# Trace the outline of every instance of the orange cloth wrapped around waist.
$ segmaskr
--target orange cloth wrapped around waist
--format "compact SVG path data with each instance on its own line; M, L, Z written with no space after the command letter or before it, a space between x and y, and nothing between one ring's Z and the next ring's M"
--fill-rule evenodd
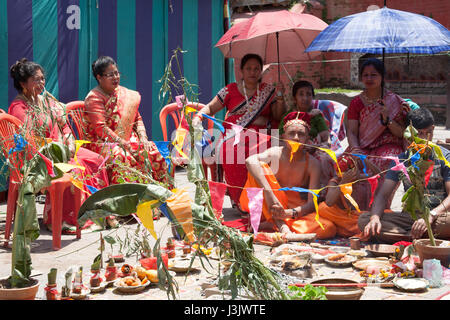
M260 162L266 179L283 208L290 208L300 206L306 202L300 198L300 194L298 192L290 191L279 191L278 189L282 188L279 184L269 165L263 162ZM244 191L247 188L261 188L261 187L250 173L248 173L248 178L246 183L244 187ZM242 210L250 212L248 205L249 201L247 193L248 192L242 192L240 198L240 203ZM264 217L267 221L272 221L271 214L267 205L266 201L264 201L262 210Z
M325 228L323 230L315 219L315 213L311 213L296 219L285 219L284 221L289 227L291 231L299 234L308 233L316 233L317 239L324 239L333 237L336 233L336 226L331 221L319 216L319 220ZM284 209L299 207L307 202L301 198L299 193L294 191L279 191L278 189L282 188L279 184L269 165L261 162L264 174L275 195ZM250 211L248 207L249 200L246 192L241 192L240 203L242 209L248 212ZM261 187L249 172L247 181L244 188L261 188ZM265 220L272 222L271 216L272 216L267 205L266 201L264 201L262 210Z
M337 234L344 237L348 237L356 235L360 232L357 222L360 214L356 210L340 209L336 204L330 207L325 202L319 203L319 214L321 218L324 218L332 222L336 225L336 229Z

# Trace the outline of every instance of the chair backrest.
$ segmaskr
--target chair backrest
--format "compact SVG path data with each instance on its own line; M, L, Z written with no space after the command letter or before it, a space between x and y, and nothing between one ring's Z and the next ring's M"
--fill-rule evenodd
M81 101L74 101L70 102L66 105L67 117L67 121L72 130L72 132L77 139L82 139L84 138L84 134L82 121L84 115L85 105L84 101L79 100Z
M164 141L168 141L167 118L169 115L172 117L175 127L178 128L181 121L182 120L181 109L179 108L177 103L172 103L165 106L161 109L159 117ZM189 103L185 106L191 107L197 110L201 110L206 105L199 103ZM208 129L212 135L212 130L214 125L213 121L208 119Z
M9 150L15 147L14 134L18 132L20 127L22 126L22 122L16 117L6 113L0 113L0 147L2 148L2 152L5 158L9 158ZM10 177L11 181L16 181L20 180L21 175L18 170L12 170ZM22 162L20 161L15 166L20 167Z
M17 118L9 114L5 113L0 113L0 137L3 148L4 155L7 155L9 150L15 146L14 139L14 134L19 131L20 126L21 128L22 122Z

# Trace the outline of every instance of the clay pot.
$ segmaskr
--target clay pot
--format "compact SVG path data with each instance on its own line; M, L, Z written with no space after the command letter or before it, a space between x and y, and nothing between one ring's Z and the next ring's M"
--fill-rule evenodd
M28 287L22 288L5 288L8 283L8 279L0 279L0 282L4 288L0 288L0 300L34 300L38 291L40 284L38 280L32 278L32 285Z
M421 263L427 259L436 259L440 261L442 266L448 268L450 264L450 246L440 247L438 246L445 240L435 240L437 246L430 246L430 239L420 239L418 240L414 240L413 245L415 249L419 256Z

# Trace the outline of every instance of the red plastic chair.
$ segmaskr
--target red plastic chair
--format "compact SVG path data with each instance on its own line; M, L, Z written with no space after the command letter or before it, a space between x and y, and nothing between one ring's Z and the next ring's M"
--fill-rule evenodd
M66 189L72 187L71 176L67 174L58 179L52 180L51 185L41 191L50 194L52 223L53 250L59 250L61 246L62 218L63 200L63 194ZM21 176L18 170L11 170L7 204L7 213L5 229L5 240L4 247L8 246L12 223L14 216L17 202L19 185ZM2 142L3 152L7 159L10 148L14 148L14 135L22 125L21 121L12 115L0 113L0 138ZM81 205L81 199L82 195L80 189L74 188L74 193L75 211L78 212ZM77 224L76 238L81 239L81 230ZM31 139L27 139L33 147Z
M67 116L67 120L71 128L74 135L79 139L83 139L85 135L84 134L82 122L84 112L85 108L85 104L84 101L72 101L67 104L66 107Z
M167 118L169 115L172 117L175 127L178 128L180 123L182 120L181 109L179 108L177 103L172 103L165 106L161 109L159 117L162 130L163 136L164 141L168 141ZM208 163L202 158L203 167L206 177L208 177L208 167L210 172L210 177L212 181L216 181L216 163L207 164L213 160L209 158ZM206 105L199 103L189 103L185 106L191 107L197 110L201 110ZM208 131L212 136L213 133L214 122L208 118Z

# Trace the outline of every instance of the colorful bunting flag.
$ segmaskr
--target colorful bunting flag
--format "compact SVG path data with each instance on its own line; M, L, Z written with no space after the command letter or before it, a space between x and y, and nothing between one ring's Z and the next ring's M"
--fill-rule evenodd
M418 150L410 159L412 165L418 170L420 170L415 163L420 160L420 154Z
M39 154L44 161L46 165L47 169L48 172L51 177L55 177L55 176L53 168L53 162L44 155L38 151L37 153Z
M332 159L336 164L337 166L339 176L342 176L342 174L338 163L337 160L335 152L329 149L323 148L318 148L321 150L327 153Z
M83 182L80 181L71 177L71 181L74 186L81 190L85 193L88 194L88 192L84 189L83 185L84 186Z
M154 204L158 202L158 200L153 200L142 203L140 203L137 207L137 209L136 214L139 219L144 227L146 228L155 239L157 239L157 237L156 233L154 229L153 216L152 207L151 209L152 204Z
M242 126L234 124L232 124L232 129L234 132L234 142L233 146L237 145L240 141L240 133L245 129Z
M92 186L86 184L87 189L92 193L90 194L93 194L98 191L98 189Z
M365 161L367 157L366 155L356 154L350 154L353 156L360 158L363 164L363 171L366 176L368 176L366 165Z
M398 157L395 157L387 156L386 159L390 159L394 161L395 162L395 166L392 167L391 170L398 171L402 171L407 178L409 182L410 180L409 175L405 166L404 163L400 163L400 161Z
M75 165L66 163L54 163L54 167L56 167L64 173L66 173L72 170L77 168L84 171L85 169L85 167L79 165Z
M368 181L371 187L371 199L369 205L369 207L372 203L374 199L374 194L376 189L378 185L378 180L380 177L380 175L378 174L375 176L371 176L373 177L368 178Z
M263 189L261 188L248 188L246 189L249 201L248 206L249 206L250 214L250 220L253 231L254 234L257 235L259 228L261 217L264 198L263 193Z
M291 148L290 159L291 162L293 158L293 156L298 150L301 145L300 143L289 140L287 141Z
M184 158L189 159L189 157L184 153L182 149L184 145L184 142L187 132L185 129L179 128L176 131L176 135L175 139L172 143L180 155Z
M210 116L203 113L201 113L202 116L207 118L211 120L219 129L222 133L225 133L225 130L223 126L218 120L213 117Z
M10 149L8 154L10 155L11 154L15 152L19 152L23 150L28 143L20 134L14 134L14 139L15 147Z
M358 213L359 212L360 212L359 206L358 206L357 202L353 199L351 195L352 193L352 184L354 183L347 183L349 184L340 185L340 189L345 198L349 200L352 205L354 206Z
M193 222L191 204L192 201L187 190L183 189L178 190L176 189L172 189L173 195L169 198L166 201L168 207L173 214L177 221L180 225L185 233L190 242L194 242L195 240L193 226Z
M319 220L318 201L319 193L324 189L317 189L311 190L298 187L285 187L278 190L283 191L289 191L304 192L311 193L313 196L313 200L316 212L316 216L315 219L322 229L325 229L321 222Z
M212 204L215 214L216 218L220 221L222 220L222 214L224 199L227 189L227 185L223 183L211 181L208 181L210 192Z
M87 144L91 143L90 141L82 140L75 140L76 149L75 151L74 158L75 164L76 162L79 166L80 165L77 158L77 154L80 148L83 144Z

